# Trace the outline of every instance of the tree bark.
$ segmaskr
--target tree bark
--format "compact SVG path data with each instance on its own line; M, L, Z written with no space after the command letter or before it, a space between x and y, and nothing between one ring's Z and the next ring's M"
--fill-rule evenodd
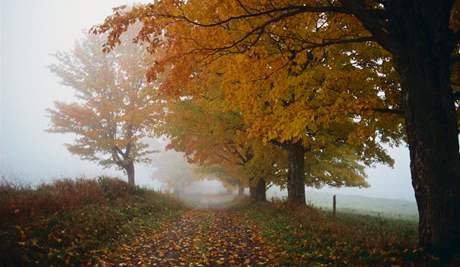
M266 183L264 179L263 178L259 178L256 185L254 186L250 186L250 196L253 201L267 201L266 196Z
M134 163L135 162L131 161L125 166L125 170L127 174L128 178L128 184L131 186L135 186L135 170Z
M306 205L305 196L305 176L304 155L305 153L303 145L299 142L287 144L288 156L288 183L287 187L288 193L288 203L298 205Z
M256 190L255 186L249 186L249 195L251 200L255 201L256 199Z
M459 165L460 161L458 139L457 120L451 87L449 83L447 59L435 58L427 59L425 55L408 52L409 56L396 60L401 74L401 83L403 91L407 138L410 152L412 182L414 189L419 211L419 239L420 245L450 254L454 248L460 248L460 192Z
M410 166L413 185L419 213L419 244L443 255L449 255L460 252L460 196L460 161L457 117L454 98L450 82L450 54L452 44L447 37L449 31L447 22L443 28L437 18L428 17L422 18L414 13L413 17L405 18L400 25L403 29L405 36L401 38L404 50L394 54L395 66L400 75L405 116L406 131L410 154ZM420 27L420 19L426 26Z
M266 183L264 178L259 178L259 179L256 186L256 200L259 201L267 201L266 196Z

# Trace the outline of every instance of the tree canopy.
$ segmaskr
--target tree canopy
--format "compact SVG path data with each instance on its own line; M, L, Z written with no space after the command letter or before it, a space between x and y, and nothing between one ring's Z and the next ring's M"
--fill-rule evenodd
M73 88L78 101L69 103L61 102L55 102L55 108L47 110L52 121L48 131L58 133L73 133L76 137L74 143L65 145L70 152L86 160L95 161L105 167L115 166L125 171L128 175L130 184L134 184L134 162L149 161L148 155L154 151L149 150L143 139L151 134L151 127L155 122L159 111L156 97L155 84L146 80L145 73L146 67L153 63L153 59L142 45L126 41L115 49L110 53L101 52L101 46L105 40L104 36L88 35L82 40L77 42L73 50L69 52L59 52L55 54L57 62L49 67L60 78L62 83ZM123 37L128 40L133 37L135 33L134 29Z
M459 1L381 1L377 0L301 1L270 1L236 0L186 1L164 0L127 9L119 8L102 24L93 29L94 33L109 32L105 50L111 50L120 43L120 35L131 24L141 20L143 26L136 40L148 43L150 52L165 51L166 57L151 65L147 75L152 81L167 70L170 75L160 86L161 92L174 96L198 95L216 82L221 83L225 96L231 99L229 109L247 109L252 112L241 115L250 133L261 137L266 142L277 142L289 146L288 162L303 162L305 149L320 149L326 144L342 141L355 147L361 159L386 159L379 146L379 142L397 142L402 135L402 118L405 126L404 137L410 148L412 180L420 214L420 245L450 254L458 251L460 215L460 163L458 132L457 64L460 52ZM288 164L288 183L299 185L299 177L303 177L303 164ZM298 190L296 199L300 199L304 196Z

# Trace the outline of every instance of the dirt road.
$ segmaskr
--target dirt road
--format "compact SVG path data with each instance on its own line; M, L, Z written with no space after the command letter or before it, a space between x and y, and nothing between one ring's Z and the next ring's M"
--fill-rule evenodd
M156 231L141 233L132 244L122 246L117 250L103 258L108 266L276 266L275 260L279 254L278 250L262 238L258 229L251 221L231 211L206 209L188 211L176 220L164 222Z

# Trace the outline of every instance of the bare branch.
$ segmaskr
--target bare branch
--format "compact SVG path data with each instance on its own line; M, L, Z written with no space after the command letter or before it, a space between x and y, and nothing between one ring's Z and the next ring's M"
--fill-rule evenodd
M123 151L119 148L116 146L115 145L114 150L120 154L123 158L126 158L125 153L123 153ZM119 158L118 155L117 153L117 157Z
M277 21L279 17L283 17L283 18L296 15L302 13L320 13L327 12L346 13L350 14L351 13L349 9L339 6L295 6L291 5L284 7L271 9L253 13L246 13L242 15L232 16L226 19L213 23L202 23L195 20L191 19L184 15L179 16L175 15L167 14L149 14L153 17L159 17L177 19L182 20L197 26L206 27L214 27L234 21L248 18L264 16L270 16L274 14L281 13L281 15L275 16L271 19L267 21L270 25L272 20Z
M365 28L374 36L375 40L379 42L383 47L391 52L398 51L400 46L398 42L389 36L388 32L389 32L384 21L375 16L375 12L367 9L362 5L361 1L355 0L340 0L341 3L351 11L354 16L358 18Z
M318 48L324 47L332 45L344 44L359 43L371 41L375 41L375 38L372 36L362 36L364 37L351 38L341 39L325 40L324 39L322 43L311 43L300 50L301 51L309 49Z
M241 8L248 14L252 14L252 12L250 12L248 8L240 1L242 0L236 0Z
M396 109L382 108L372 108L374 109L369 109L370 111L374 111L374 112L390 114L400 115L404 115L404 110L400 109Z

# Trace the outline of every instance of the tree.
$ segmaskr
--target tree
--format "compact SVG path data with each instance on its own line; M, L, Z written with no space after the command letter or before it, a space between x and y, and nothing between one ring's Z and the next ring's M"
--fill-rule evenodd
M367 166L378 162L392 165L392 161L379 143L397 143L401 137L401 125L393 114L377 114L362 111L374 109L391 110L388 108L395 105L392 96L384 93L389 89L378 73L388 73L384 62L363 66L360 62L348 63L341 55L348 57L347 51L360 51L358 47L347 47L340 49L323 48L309 54L308 57L291 59L275 53L280 45L284 45L280 38L274 43L266 42L254 49L251 54L226 57L224 62L219 60L219 73L225 73L225 88L230 105L240 109L251 135L260 136L267 141L275 143L288 151L288 202L305 203L304 177L305 167L304 159L309 153L322 154L326 148L341 155L341 147L354 150L357 155L356 160L362 160ZM262 78L264 66L271 66L267 69L275 69L279 66L286 66ZM200 78L214 72L203 70ZM258 54L258 59L255 63L252 54ZM348 74L354 72L353 77Z
M196 172L200 177L204 178L215 177L222 182L223 186L229 190L233 190L236 189L239 196L244 196L244 186L239 179L235 178L233 171L235 169L229 169L225 166L217 165L202 165L197 168Z
M293 180L285 177L292 172L292 167L286 172L289 158L283 150L261 140L260 135L249 137L246 130L251 127L251 123L247 124L243 121L244 117L251 114L252 110L244 107L230 111L228 109L232 104L225 99L222 91L215 82L212 90L200 90L201 94L192 96L182 96L169 100L167 111L157 132L161 132L169 136L171 142L170 147L185 152L190 161L196 164L212 166L207 170L217 170L220 177L236 179L239 184L248 184L250 188L250 195L256 200L266 200L265 193L267 185L276 184L288 188L289 199L294 203L299 202L305 204L304 186L320 186L326 184L333 186L366 186L365 177L362 165L358 163L360 158L355 147L351 145L329 143L319 146L317 141L307 141L314 144L315 149L305 150L303 144L300 145L301 152L300 159L289 160L294 163L309 167L306 172L303 168L296 174L296 184L292 187L289 182ZM389 160L386 155L379 149L375 150L383 153L380 159L376 156L376 160ZM317 134L317 138L324 138L324 135ZM270 116L263 116L259 119L263 119ZM296 191L301 191L300 196ZM347 128L341 127L342 131Z
M166 33L174 32L173 37L166 34L167 42L162 47L170 60L159 61L156 65L164 66L169 63L168 77L159 88L168 95L198 98L210 91L220 90L227 110L239 115L251 137L278 144L290 154L288 158L288 201L295 203L305 204L304 173L304 161L305 153L321 153L322 148L332 143L339 147L346 143L355 147L355 151L368 165L375 162L392 163L378 142L396 142L401 136L401 128L393 114L395 103L394 94L388 91L397 84L388 79L392 74L387 55L381 50L370 45L364 46L370 53L362 54L352 63L350 58L363 49L353 46L342 49L322 48L304 55L295 52L295 44L291 44L284 38L272 34L269 39L262 39L257 47L253 47L250 53L237 53L208 60L210 54L194 52L184 52L208 46L216 40L225 39L226 32L218 32L221 36L211 38L205 31L189 36L189 28L187 24L176 26L167 28ZM362 63L364 56L380 59L381 62ZM391 112L378 115L362 112L377 109ZM315 19L308 26L313 30L318 26ZM193 38L194 42L182 43L182 41ZM151 71L158 71L155 65ZM352 76L348 75L352 71L356 73ZM386 74L385 79L381 77L382 73Z
M172 190L175 195L182 196L185 192L185 188L193 182L199 175L197 175L197 166L188 163L184 157L184 155L175 151L162 151L156 154L152 158L152 162L154 166L156 166L154 173L152 175L152 179L157 179L164 183L168 189Z
M298 53L325 46L367 42L375 42L391 53L393 65L400 76L401 91L393 92L401 95L400 105L404 113L406 136L410 151L412 180L420 214L419 231L420 245L450 254L459 250L457 245L460 241L460 170L457 117L455 104L456 98L451 86L452 64L458 60L460 35L459 17L460 1L450 0L440 2L435 0L419 1L342 0L338 1L228 1L207 1L205 5L199 1L178 2L174 1L161 1L154 4L139 6L132 12L117 12L96 30L101 32L110 31L109 48L115 44L124 27L140 18L148 25L138 38L146 40L150 33L163 30L165 20L174 20L178 24L189 24L189 30L193 35L207 30L209 39L215 41L215 46L196 47L195 51L206 51L213 55L225 55L237 53L250 53L252 47L265 38L270 38L274 30L280 36L285 36L298 45ZM306 30L302 26L312 20L310 14L322 16L315 21L329 29L322 34ZM187 39L176 39L182 47ZM218 32L234 30L225 35ZM151 42L153 49L159 42ZM187 41L197 41L193 38Z
M151 57L142 46L127 41L108 54L102 52L100 48L104 41L104 36L87 35L83 40L79 41L71 52L60 53L54 54L58 62L50 66L51 71L55 73L61 80L63 84L71 87L75 90L78 101L70 103L55 102L55 108L47 110L51 120L51 126L47 131L58 133L71 133L77 136L73 144L66 144L69 151L85 160L95 161L105 167L115 166L123 170L127 173L129 185L134 185L135 175L134 162L148 161L148 154L152 153L142 139L149 135L151 127L155 122L158 111L158 106L155 102L155 88L153 83L147 82L145 75L146 67L153 62ZM133 37L136 32L132 31L123 36L125 40Z
M278 154L271 145L262 145L260 141L247 139L244 131L244 127L238 114L233 112L223 112L221 108L223 103L217 90L202 97L187 97L183 96L173 99L168 99L166 111L162 118L161 122L156 129L158 133L164 134L171 141L167 148L183 152L189 162L199 166L203 173L212 173L222 180L223 184L236 184L239 188L250 187L251 196L256 200L265 200L265 180L270 179L269 174L274 170L273 163L274 159ZM261 158L255 157L255 152L270 155L271 160L262 161ZM258 190L254 191L257 183L259 185Z

